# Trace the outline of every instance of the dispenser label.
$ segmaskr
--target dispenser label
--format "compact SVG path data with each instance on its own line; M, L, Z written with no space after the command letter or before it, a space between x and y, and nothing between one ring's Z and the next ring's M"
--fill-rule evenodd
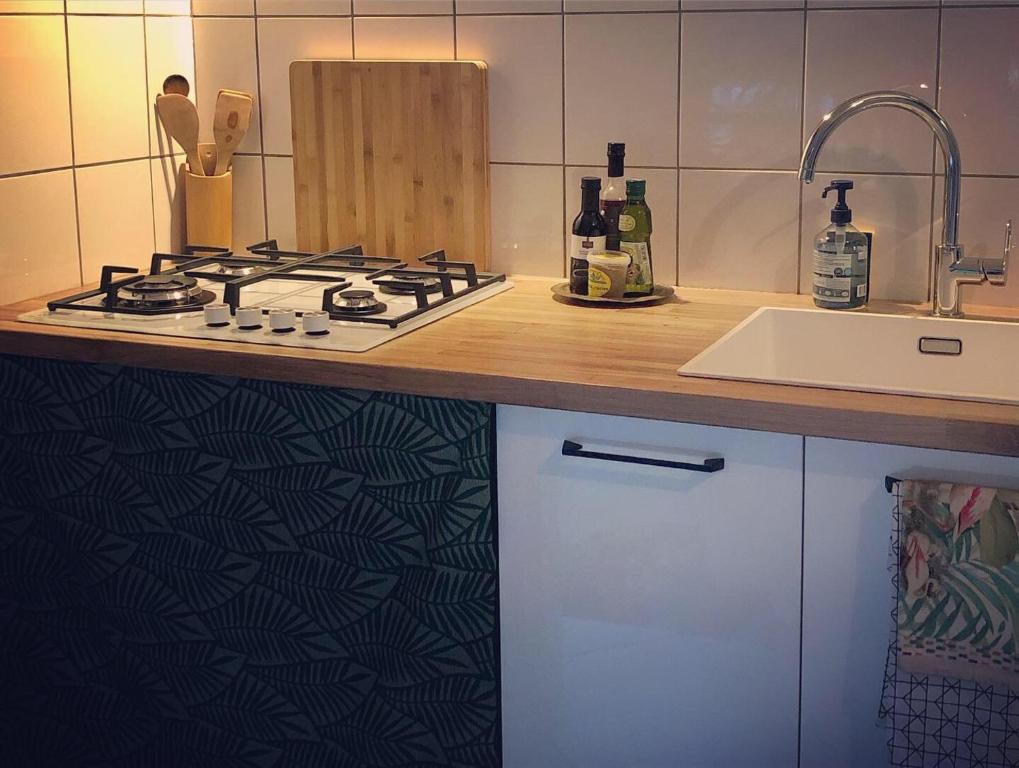
M832 303L850 303L853 299L866 297L867 291L866 276L859 276L854 280L853 271L854 261L865 261L867 256L866 246L849 251L827 252L815 249L814 256L813 283L813 294L815 298Z

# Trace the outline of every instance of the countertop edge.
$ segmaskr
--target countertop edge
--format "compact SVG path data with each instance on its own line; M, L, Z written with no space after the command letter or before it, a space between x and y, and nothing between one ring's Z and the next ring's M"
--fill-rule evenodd
M316 357L257 355L225 345L207 345L192 349L157 338L77 329L63 333L50 327L35 328L7 320L0 322L0 353L84 362L121 365L408 394L693 423L820 437L1019 457L1019 427L1013 424L838 406L827 407L810 404L685 392L673 392L527 377L506 373L485 373L346 360L325 361ZM172 364L166 355L172 349Z

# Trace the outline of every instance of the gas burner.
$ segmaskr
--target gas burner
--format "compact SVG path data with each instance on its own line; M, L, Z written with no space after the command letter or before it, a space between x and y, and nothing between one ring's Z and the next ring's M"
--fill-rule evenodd
M382 293L397 295L412 295L416 293L413 285L421 285L427 294L441 292L441 283L438 278L423 276L398 276L388 279L382 279L374 282ZM409 285L404 286L397 283L405 283Z
M253 274L259 269L256 266L243 264L237 265L223 264L216 270L217 274L224 275L231 277L241 277Z
M158 309L164 308L171 310L181 307L198 307L215 299L215 294L201 289L194 278L177 274L157 274L146 276L118 289L116 295L118 305L133 308Z
M387 308L386 304L379 302L372 290L347 290L337 294L334 304L334 309L339 312L362 315L383 313Z

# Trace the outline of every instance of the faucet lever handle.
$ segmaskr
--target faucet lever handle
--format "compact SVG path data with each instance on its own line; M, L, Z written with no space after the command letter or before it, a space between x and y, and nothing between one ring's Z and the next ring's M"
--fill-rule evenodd
M1006 284L1008 275L1008 269L1012 247L1013 237L1013 220L1009 219L1006 223L1005 228L1005 234L1002 258L999 260L989 260L984 263L984 269L985 275L989 283L998 286L1002 286Z

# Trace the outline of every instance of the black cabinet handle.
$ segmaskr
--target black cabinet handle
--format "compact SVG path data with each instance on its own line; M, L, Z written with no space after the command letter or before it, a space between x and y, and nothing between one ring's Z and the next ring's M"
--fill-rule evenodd
M696 472L711 473L724 469L724 458L709 458L700 463L692 463L618 454L589 451L584 450L582 444L569 440L563 440L562 455L566 456L590 458L609 461L672 468Z

